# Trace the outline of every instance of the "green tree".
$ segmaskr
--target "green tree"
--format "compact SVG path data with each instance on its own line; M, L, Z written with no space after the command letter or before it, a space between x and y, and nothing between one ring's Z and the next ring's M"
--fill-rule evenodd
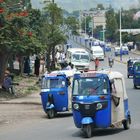
M89 24L91 21L91 17L89 16L85 16L82 21L81 27L83 28L81 29L85 31L85 27L86 27L86 32L89 33L90 29ZM86 24L87 25L85 25L85 24Z
M117 37L117 32L118 26L115 14L114 9L110 8L112 9L109 9L106 13L106 39L108 39L110 41L115 42Z
M79 28L79 24L76 18L72 16L70 16L66 19L65 20L65 24L67 25L68 29L70 29L72 32L72 34L76 35L79 33L77 32Z
M42 41L45 41L44 44L46 48L47 58L47 68L49 72L51 69L55 69L55 52L56 54L55 46L62 43L66 41L66 37L64 33L61 28L60 28L63 22L63 18L62 9L58 7L56 3L49 3L51 4L47 4L44 9L44 21L45 19L44 26L42 28ZM52 55L52 59L51 61L51 57Z
M104 8L103 4L97 4L97 9L104 10L106 8Z
M0 3L0 5L4 10L4 12L0 14L0 41L1 39L0 46L0 81L2 81L5 69L7 68L8 61L11 60L11 59L13 55L19 55L21 60L23 63L22 58L24 55L28 55L31 53L36 52L34 51L38 49L37 43L38 45L39 43L37 36L37 32L36 34L37 29L34 29L32 22L30 21L32 17L33 19L32 13L35 13L35 11L32 11L31 13L30 9L25 10L20 7L17 7L17 8L13 10L13 6L12 4L9 8L8 2L10 1L6 1L2 3Z

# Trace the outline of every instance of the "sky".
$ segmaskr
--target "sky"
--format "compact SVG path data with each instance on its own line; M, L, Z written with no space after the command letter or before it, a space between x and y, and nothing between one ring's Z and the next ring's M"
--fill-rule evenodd
M58 5L60 7L63 9L65 9L70 12L74 11L75 10L87 10L91 8L95 8L98 3L102 3L105 6L109 6L111 4L113 8L118 9L121 7L125 8L123 9L133 8L137 8L139 7L140 9L140 0L54 0ZM44 1L42 0L31 0L32 3L32 7L35 8L39 9L44 6L42 5L44 4L40 4Z

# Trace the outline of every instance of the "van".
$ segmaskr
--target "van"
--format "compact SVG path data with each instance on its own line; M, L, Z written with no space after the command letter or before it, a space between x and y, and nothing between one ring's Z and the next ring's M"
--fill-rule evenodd
M94 61L97 57L99 60L104 60L104 53L103 49L99 46L92 46L91 49L92 54L92 58Z
M114 50L114 55L116 56L120 55L121 51L120 47L115 47Z
M89 69L90 61L90 56L88 52L87 53L86 49L82 48L70 48L67 50L66 57L66 61L67 63L71 62L77 70L82 70Z

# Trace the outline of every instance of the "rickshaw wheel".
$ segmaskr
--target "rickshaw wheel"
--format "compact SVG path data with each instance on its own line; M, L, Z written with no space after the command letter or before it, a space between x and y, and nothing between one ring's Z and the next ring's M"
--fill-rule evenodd
M83 125L83 129L85 134L87 138L90 138L92 135L92 128L91 124L86 124L88 125Z
M49 119L54 118L56 113L54 109L51 109L47 111L47 114Z
M125 130L126 130L130 128L130 123L129 119L125 120L124 119L123 126Z

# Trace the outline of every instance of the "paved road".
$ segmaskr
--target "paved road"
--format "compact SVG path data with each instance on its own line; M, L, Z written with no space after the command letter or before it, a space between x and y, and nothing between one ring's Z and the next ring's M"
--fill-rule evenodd
M31 139L38 140L44 140L48 139L55 140L74 140L84 138L84 137L80 130L75 127L73 121L71 114L61 114L56 118L51 120L47 119L46 115L43 111L41 106L37 105L12 105L8 104L6 105L0 105L0 111L1 109L0 117L3 117L5 121L1 122L0 123L0 139L3 140L16 140L14 139L27 140ZM126 68L126 64L116 61L114 67L113 65L113 69L119 71L124 75L126 83L126 87L129 99L129 105L131 112L132 118L132 122L131 129L126 131L125 132L122 128L116 129L111 129L99 130L94 133L94 137L90 138L92 139L99 140L116 140L120 139L127 140L133 140L131 139L139 140L140 126L140 113L139 108L140 104L139 100L140 98L139 89L135 90L133 87L132 79L127 79ZM107 67L107 60L101 62L101 67ZM128 56L124 56L123 59L127 60ZM91 63L91 67L95 65Z

